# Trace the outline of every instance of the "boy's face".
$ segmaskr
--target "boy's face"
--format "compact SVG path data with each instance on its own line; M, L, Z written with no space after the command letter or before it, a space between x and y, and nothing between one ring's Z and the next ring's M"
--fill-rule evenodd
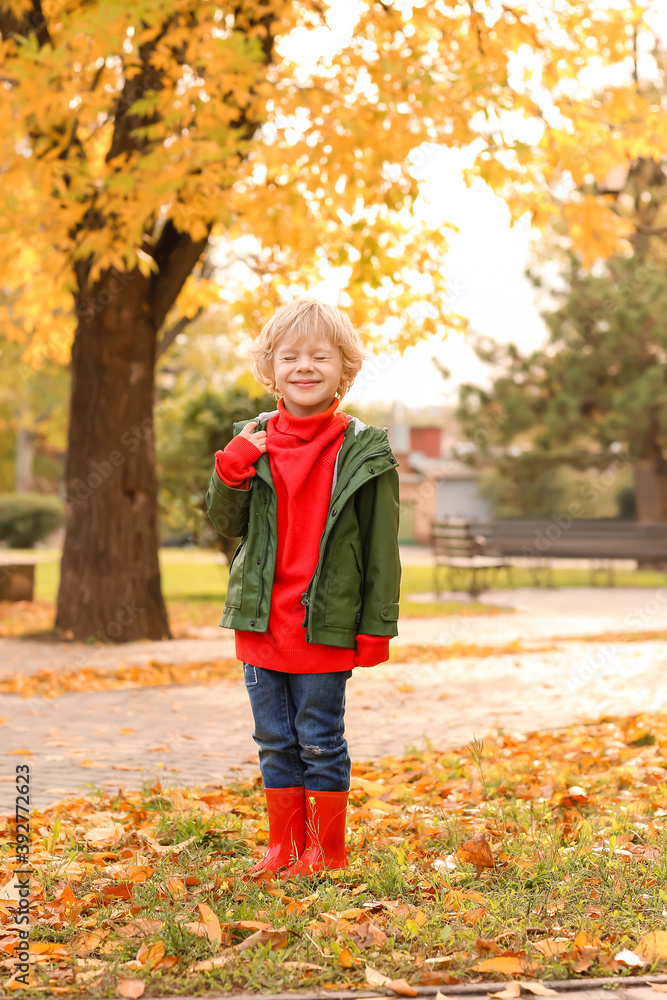
M278 345L274 358L274 374L277 390L282 394L286 410L296 416L306 416L324 411L331 405L342 376L344 367L340 348L333 346L322 334L310 337L297 346L293 344L288 334Z

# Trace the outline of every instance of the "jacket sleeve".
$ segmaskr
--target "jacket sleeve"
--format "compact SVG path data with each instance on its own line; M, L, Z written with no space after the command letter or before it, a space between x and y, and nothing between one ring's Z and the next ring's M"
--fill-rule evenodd
M209 518L213 526L220 534L232 538L237 538L246 534L248 528L249 514L249 506L252 489L234 488L223 482L214 469L206 496L206 504Z
M238 489L247 489L249 485L248 480L256 474L254 464L263 452L251 441L240 435L236 435L232 439L224 450L220 450L215 453L215 469L223 483Z
M399 521L399 489L398 470L394 467L365 484L357 493L357 509L364 561L363 606L358 632L371 636L396 636L398 632L397 624L399 609L401 570L398 541Z

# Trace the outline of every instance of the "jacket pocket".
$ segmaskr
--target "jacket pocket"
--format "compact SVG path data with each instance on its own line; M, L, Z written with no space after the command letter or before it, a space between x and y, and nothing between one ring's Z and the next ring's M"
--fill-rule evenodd
M361 610L363 577L362 570L362 553L360 541L348 539L338 539L335 543L326 595L325 618L325 625L336 628L356 630L357 620L357 613Z
M225 607L236 608L241 608L243 590L244 576L244 568L246 551L247 535L239 544L233 555L229 570L229 576L227 592L225 600Z

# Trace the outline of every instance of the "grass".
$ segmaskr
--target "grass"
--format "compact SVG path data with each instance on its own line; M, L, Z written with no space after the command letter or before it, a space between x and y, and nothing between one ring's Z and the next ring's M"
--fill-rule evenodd
M177 638L187 636L193 627L215 627L219 625L227 587L228 571L218 554L205 550L184 550L162 549L160 553L162 584L173 634ZM429 565L410 565L403 565L400 604L400 618L461 617L512 613L510 608L492 603L493 590L488 592L484 601L463 598L424 602L411 599L411 595L433 592L433 567ZM59 579L59 552L40 552L41 559L36 568L35 603L22 608L6 603L0 606L0 635L21 635L52 631L55 603ZM616 586L656 589L665 585L665 573L653 570L621 570L616 573ZM589 585L589 572L585 569L559 568L555 566L554 575L556 587L583 587ZM507 587L505 576L501 580L503 589L532 586L532 578L527 567L517 566L513 570L512 588Z
M354 765L348 822L349 869L308 879L250 878L244 873L267 841L263 793L258 777L236 786L189 789L159 786L74 798L32 816L34 866L42 891L35 902L33 941L56 950L50 960L34 965L34 996L59 984L93 998L114 996L119 977L142 979L151 996L213 993L305 991L365 984L366 965L392 980L405 978L413 985L443 985L474 980L591 978L661 972L667 958L665 940L645 937L663 928L667 895L667 772L667 716L657 714L614 719L524 736L503 732L454 750L415 752ZM221 943L193 933L202 912L198 904L211 908L220 926ZM247 921L259 921L267 928L266 943L242 950L237 946L256 931ZM492 851L481 868L469 859L481 837ZM0 863L5 867L11 854L10 826L0 833ZM633 949L646 961L637 968L614 957ZM91 832L114 822L118 825L101 847ZM150 949L170 960L151 969L145 959ZM651 940L658 943L659 957L651 958Z
M216 602L224 600L228 576L227 567L221 563L218 555L207 551L189 550L180 551L162 549L160 555L163 591L168 601ZM38 565L36 575L36 599L55 600L59 577L58 553L54 552L51 558ZM433 591L433 567L429 565L404 565L402 569L402 595ZM666 573L649 569L636 570L624 569L615 571L615 586L647 588L665 586ZM585 587L590 585L588 569L560 568L555 564L554 578L556 587ZM504 573L500 579L500 589L507 590L532 586L532 577L527 567L515 566L512 572L512 584L508 587ZM450 602L467 605L471 603L466 599L461 602ZM434 602L439 609L446 602ZM446 581L443 573L441 579L443 587ZM418 603L420 608L429 606Z

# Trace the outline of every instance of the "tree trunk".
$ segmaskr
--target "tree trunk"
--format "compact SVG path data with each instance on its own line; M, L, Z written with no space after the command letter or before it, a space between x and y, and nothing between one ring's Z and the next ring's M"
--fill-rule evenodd
M637 461L634 472L637 518L639 524L662 524L667 523L667 462L660 457L657 461L642 459Z
M34 490L34 478L33 474L34 460L34 432L24 428L19 428L16 439L15 460L15 488L17 492L30 492Z
M103 641L122 642L143 638L156 639L171 638L160 582L157 493L153 419L154 369L157 329L147 301L150 281L136 270L126 274L107 272L89 296L85 273L80 276L77 310L79 322L72 350L72 388L65 478L66 532L55 628L80 641L94 636Z

